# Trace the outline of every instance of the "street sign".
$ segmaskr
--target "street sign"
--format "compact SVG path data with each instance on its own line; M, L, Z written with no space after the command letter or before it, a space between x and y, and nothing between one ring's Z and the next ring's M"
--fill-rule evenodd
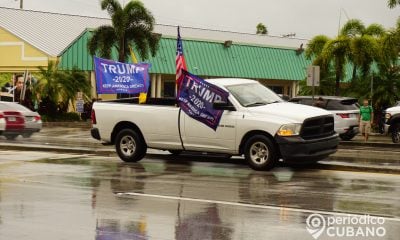
M84 100L80 99L81 100L77 100L76 103L76 108L78 113L83 113L84 111Z
M307 86L319 86L320 84L320 67L318 66L309 66L307 69Z

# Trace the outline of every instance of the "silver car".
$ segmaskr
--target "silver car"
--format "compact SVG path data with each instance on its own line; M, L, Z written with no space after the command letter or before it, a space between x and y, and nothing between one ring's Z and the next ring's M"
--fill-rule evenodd
M38 132L42 129L42 123L41 116L36 112L34 112L27 108L17 103L13 102L0 102L0 112L3 111L15 111L19 112L24 116L25 120L25 126L23 130L21 131L21 135L25 138L26 138L30 137L33 133Z
M333 113L334 117L335 130L339 135L342 140L347 141L351 140L359 131L358 121L359 115L359 109L358 100L354 98L347 97L329 96L316 96L313 101L312 96L298 96L289 100L289 102L313 106L315 106L316 100L320 97L322 98L321 107Z

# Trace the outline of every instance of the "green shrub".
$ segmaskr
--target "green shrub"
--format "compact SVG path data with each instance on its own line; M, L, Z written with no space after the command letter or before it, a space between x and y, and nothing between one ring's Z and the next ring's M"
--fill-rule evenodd
M67 112L69 113L63 113L57 114L53 116L47 115L42 115L41 117L43 122L69 122L82 121L79 113L71 112Z

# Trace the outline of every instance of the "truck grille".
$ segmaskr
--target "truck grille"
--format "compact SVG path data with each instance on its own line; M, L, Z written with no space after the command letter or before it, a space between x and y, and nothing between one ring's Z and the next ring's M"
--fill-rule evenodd
M334 132L334 118L331 116L323 116L319 117L309 118L304 121L300 135L302 138L308 140L308 139L312 139L329 136L333 134Z

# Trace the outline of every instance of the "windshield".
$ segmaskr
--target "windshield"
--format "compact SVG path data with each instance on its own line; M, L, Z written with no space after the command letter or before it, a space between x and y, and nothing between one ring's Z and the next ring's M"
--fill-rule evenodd
M278 102L284 101L276 94L273 91L259 83L255 82L255 83L242 84L238 85L226 86L229 91L239 102L243 106L247 107L258 106Z

